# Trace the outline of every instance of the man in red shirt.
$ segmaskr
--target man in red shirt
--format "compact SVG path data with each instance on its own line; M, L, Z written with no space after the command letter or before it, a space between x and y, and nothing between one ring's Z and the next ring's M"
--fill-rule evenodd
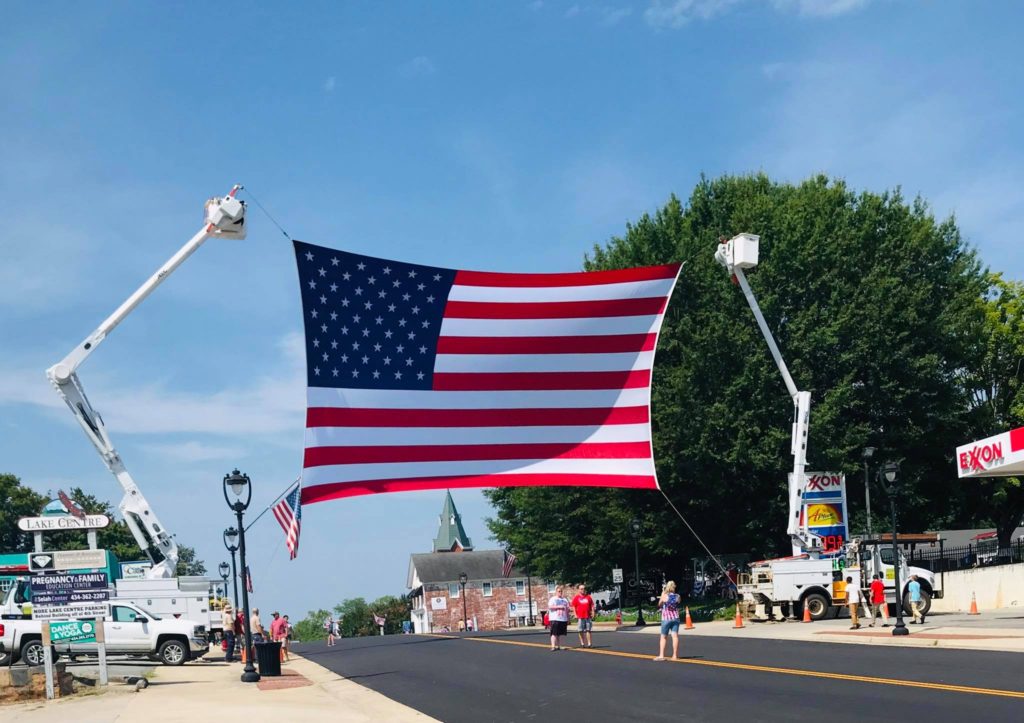
M593 621L594 603L593 598L586 593L585 585L579 584L576 596L572 599L571 603L574 613L578 620L578 631L581 647L588 648L592 647L592 639L591 634Z
M888 627L887 605L885 601L885 586L877 572L873 577L870 587L871 603L871 620L870 627L874 627L876 617L880 612L883 622L882 627Z

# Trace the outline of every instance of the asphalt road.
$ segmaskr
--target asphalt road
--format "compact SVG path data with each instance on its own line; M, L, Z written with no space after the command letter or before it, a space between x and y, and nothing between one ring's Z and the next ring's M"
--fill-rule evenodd
M1021 654L861 645L697 637L681 638L681 662L653 662L658 636L598 631L594 649L549 652L546 635L538 633L479 634L466 636L393 636L345 639L330 649L321 644L295 644L296 651L330 670L442 721L459 722L549 720L630 721L692 720L805 721L832 723L839 721L904 720L920 722L1024 721L1024 658Z

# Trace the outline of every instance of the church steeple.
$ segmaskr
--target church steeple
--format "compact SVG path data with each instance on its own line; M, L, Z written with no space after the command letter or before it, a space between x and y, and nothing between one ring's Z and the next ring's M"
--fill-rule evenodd
M434 541L434 552L467 551L472 550L472 542L468 537L462 525L461 518L456 508L450 492L448 490L439 521L439 532Z

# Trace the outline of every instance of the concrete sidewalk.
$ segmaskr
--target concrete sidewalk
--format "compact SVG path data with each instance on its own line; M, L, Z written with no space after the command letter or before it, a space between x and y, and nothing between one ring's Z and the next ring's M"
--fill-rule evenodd
M35 723L62 723L71 719L77 723L111 723L179 721L233 720L283 722L336 720L357 723L380 720L423 723L433 719L342 677L312 662L293 655L291 661L283 666L285 675L278 678L266 678L258 684L240 683L241 664L199 661L180 667L158 667L147 689L137 692L125 686L112 685L106 693L83 695L56 701L27 703L0 707L0 720Z
M830 619L809 623L795 621L777 622L744 622L743 629L735 629L732 622L722 621L695 623L695 630L679 629L682 636L717 636L735 638L778 639L817 642L893 645L905 647L937 647L1024 653L1024 610L989 612L976 616L959 613L942 613L928 616L924 625L908 625L909 635L897 637L891 634L895 620L890 618L890 628L881 628L881 620L872 628L863 623L860 630L850 630L849 618ZM644 628L619 628L635 633L656 635L661 633L656 619Z

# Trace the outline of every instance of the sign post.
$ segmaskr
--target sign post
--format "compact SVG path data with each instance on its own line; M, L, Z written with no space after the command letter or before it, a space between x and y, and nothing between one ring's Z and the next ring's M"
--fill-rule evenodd
M621 624L622 593L623 571L621 568L613 568L612 573L612 577L613 583L617 586L618 594L618 609L616 619L617 623Z
M51 700L55 698L54 687L53 654L52 653L49 623L45 623L41 626L44 660L45 684L45 692L47 700Z

